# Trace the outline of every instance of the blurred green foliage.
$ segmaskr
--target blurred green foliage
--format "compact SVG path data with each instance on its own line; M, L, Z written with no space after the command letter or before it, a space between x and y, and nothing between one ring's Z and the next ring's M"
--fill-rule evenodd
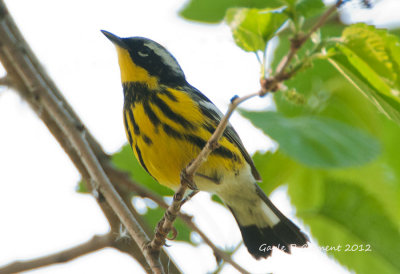
M281 113L268 111L264 112L257 112L241 111L241 114L250 120L253 124L279 143L279 150L296 160L307 165L314 167L319 167L332 168L362 165L376 158L379 153L379 143L373 138L362 131L338 121L330 118L315 116L301 116L288 118L283 116Z
M284 3L280 0L267 0L269 1L261 0L221 0L217 1L211 0L190 0L180 12L181 16L188 20L192 20L207 23L217 23L223 20L225 16L228 9L233 7L254 8L276 8L283 7Z
M240 111L243 115L266 134L278 142L279 146L276 152L255 153L253 159L263 178L262 188L268 194L278 187L284 185L288 186L288 193L300 219L309 227L312 235L322 247L341 247L341 251L327 250L328 254L350 269L360 273L400 273L400 156L398 142L400 135L400 94L399 90L400 60L400 37L364 24L345 25L336 19L327 22L298 53L291 66L304 65L299 73L284 83L286 87L273 95L277 112L262 112ZM210 2L193 0L189 2L181 12L184 18L205 22L219 22L225 16L226 23L231 27L235 43L245 51L265 51L272 34L278 35L279 41L271 61L270 70L273 74L282 58L289 53L291 38L306 31L302 27L315 21L315 17L326 9L322 1L298 0L264 1L258 2L224 1L218 15L208 16L207 10L214 9ZM283 15L271 24L266 22L279 12ZM287 20L286 28L277 32L283 21ZM200 1L203 5L201 9L196 8ZM279 9L273 12L265 8Z

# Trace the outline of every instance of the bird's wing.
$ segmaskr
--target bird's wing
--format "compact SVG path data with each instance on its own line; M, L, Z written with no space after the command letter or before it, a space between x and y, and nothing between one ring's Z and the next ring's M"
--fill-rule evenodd
M215 128L219 123L223 116L222 112L203 94L195 88L191 86L187 86L186 91L191 90L187 93L197 102L202 113L209 118L212 122L212 126ZM225 137L233 144L237 146L248 164L250 165L252 174L257 181L261 181L262 179L253 162L251 157L245 148L240 138L235 130L229 122L223 135Z

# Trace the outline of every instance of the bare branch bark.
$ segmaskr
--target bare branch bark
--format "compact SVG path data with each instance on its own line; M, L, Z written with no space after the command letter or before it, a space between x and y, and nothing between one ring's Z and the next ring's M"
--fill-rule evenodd
M122 221L139 245L156 273L162 273L162 267L158 260L154 258L144 246L149 239L140 228L127 207L116 192L102 168L100 163L105 161L109 158L103 151L100 146L90 133L86 131L83 125L56 87L52 80L48 76L23 38L8 12L3 1L0 0L0 59L7 72L7 76L11 81L15 89L25 98L57 139L73 161L87 182L97 182L100 187L99 191L106 198L107 206L100 202L103 212L107 212L106 216L114 219L110 224L113 230L118 226L112 211L117 212ZM132 256L138 255L131 252Z
M122 199L114 188L84 136L84 132L80 131L68 118L68 115L64 109L60 107L60 102L52 95L50 91L44 90L40 90L43 105L61 126L62 129L66 134L71 143L80 154L80 156L92 180L98 185L93 188L98 190L106 199L130 234L140 247L145 247L149 239ZM144 255L150 266L155 273L163 273L162 265L159 260L154 258L147 248L143 248Z
M33 269L50 265L60 263L64 263L79 257L107 247L111 247L113 240L113 236L109 234L98 236L94 236L93 238L86 242L71 248L46 256L30 260L24 261L17 261L3 267L0 267L0 274L16 273Z

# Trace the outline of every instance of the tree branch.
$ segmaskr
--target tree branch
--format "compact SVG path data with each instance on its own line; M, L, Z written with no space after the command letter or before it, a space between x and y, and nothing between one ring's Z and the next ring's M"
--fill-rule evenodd
M78 161L75 164L81 172L82 176L87 178L89 182L95 182L98 184L100 193L105 197L107 202L116 213L129 232L141 248L147 260L155 273L163 273L161 263L144 247L149 238L147 236L140 227L113 187L100 164L107 157L93 137L87 132L77 116L72 110L54 84L42 68L13 21L6 8L2 0L0 0L0 59L15 87L22 94L24 98L31 98L30 102L34 109L51 130L53 134L57 136L64 149L70 151L70 158Z
M0 268L0 274L12 273L16 273L50 265L60 263L64 263L79 257L87 254L107 247L111 247L113 242L113 237L110 233L103 235L99 236L95 236L87 242L83 243L71 248L46 256L30 260L22 261L17 261Z
M6 76L0 77L0 87L7 87L11 88L12 86L12 82L7 75Z
M75 148L80 154L82 160L92 180L99 185L92 187L98 190L106 199L137 244L141 247L145 247L149 239L122 199L114 188L84 136L84 131L80 131L68 118L68 114L64 109L60 107L60 102L48 91L42 90L40 91L43 105L61 126L62 129ZM144 254L148 263L155 273L162 273L163 271L162 266L159 260L154 258L146 248L143 248Z

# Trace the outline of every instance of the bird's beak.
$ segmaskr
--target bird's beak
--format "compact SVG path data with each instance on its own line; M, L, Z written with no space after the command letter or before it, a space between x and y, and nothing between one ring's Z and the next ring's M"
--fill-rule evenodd
M103 30L100 31L114 44L120 47L125 48L126 45L125 44L122 39L122 38L119 37L107 31Z

